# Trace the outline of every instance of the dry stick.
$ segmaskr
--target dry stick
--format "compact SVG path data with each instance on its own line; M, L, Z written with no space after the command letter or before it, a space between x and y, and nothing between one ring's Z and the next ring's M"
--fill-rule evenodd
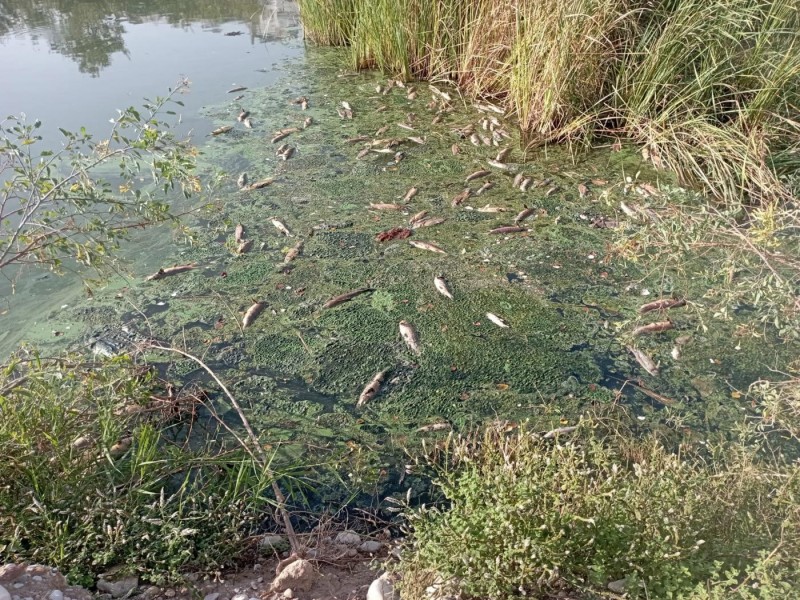
M238 402L233 395L212 369L200 359L193 355L176 348L163 346L152 341L148 346L154 349L177 353L195 362L211 376L223 391L233 406L243 424L251 442L259 456L254 456L247 444L227 427L228 431L232 433L242 447L268 471L270 475L274 475L273 471L268 466L269 460ZM291 522L286 506L286 499L273 476L271 484L278 503L277 509L281 516L284 523L285 530L294 554L300 556L302 550Z

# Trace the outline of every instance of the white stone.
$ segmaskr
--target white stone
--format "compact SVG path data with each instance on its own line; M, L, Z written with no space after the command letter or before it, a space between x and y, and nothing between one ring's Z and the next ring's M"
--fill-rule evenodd
M364 542L358 547L358 551L364 553L370 554L379 552L383 546L382 542L369 540Z
M292 589L291 588L287 588L283 593L284 598L289 599L293 598L294 594Z
M64 596L62 591L55 589L53 590L52 590L48 596L49 600L63 600Z
M308 560L302 559L298 559L285 567L284 570L272 581L271 591L276 592L284 592L288 587L296 591L309 591L313 585L316 578L317 574L312 565Z
M248 600L248 596L246 594L238 593L231 598L231 600Z
M368 589L366 599L369 600L395 600L400 597L395 594L394 587L388 579L388 575L385 573L372 582Z
M350 531L345 531L338 533L335 539L335 543L347 546L357 546L362 542L360 537L357 533Z
M216 600L219 598L220 594L218 593L212 593L207 595L206 595L203 600Z
M6 588L1 585L0 586L0 600L11 600L11 596L9 592L6 589Z

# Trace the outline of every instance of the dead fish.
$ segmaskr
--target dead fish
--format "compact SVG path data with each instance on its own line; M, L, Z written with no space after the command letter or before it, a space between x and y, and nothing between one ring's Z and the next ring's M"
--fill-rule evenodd
M289 148L289 143L285 143L280 146L277 149L275 153L276 156L279 156Z
M233 99L233 102L237 102L245 97L245 96L246 95L242 94Z
M428 211L426 210L422 210L414 215L409 219L409 223L413 225L415 223L418 221L422 220L424 218L428 215Z
M550 188L545 192L545 197L548 197L555 193L555 192L559 190L558 186L554 186Z
M252 324L255 320L263 311L267 306L266 302L258 301L249 307L245 313L242 320L242 327L245 328Z
M147 281L153 281L162 279L166 277L185 272L196 268L196 264L186 264L184 265L178 265L159 269L155 274L151 275L146 278Z
M239 244L236 249L236 255L240 255L245 253L252 249L253 244L253 240L242 240Z
M463 191L454 197L451 203L453 207L459 206L467 199L470 197L472 192L470 188L465 188Z
M394 158L394 162L397 163L401 162L405 157L405 153L401 151L399 151L395 153Z
M544 439L549 439L554 438L560 435L564 435L573 432L579 428L576 426L566 426L554 429L547 432L541 437Z
M484 177L491 174L491 171L482 169L469 174L466 178L466 182L470 182L470 181Z
M370 208L377 210L402 210L403 206L398 204L388 203L370 203Z
M361 407L365 405L373 399L378 393L387 373L390 370L386 369L378 372L374 376L361 392L356 406Z
M634 329L630 334L635 337L640 335L653 333L657 333L673 329L674 327L673 322L666 320L668 321L661 321L643 325Z
M659 373L659 369L649 355L639 349L629 346L627 346L628 351L633 355L635 359L647 373L653 376L657 376Z
M127 436L122 438L109 448L109 454L112 459L116 459L122 456L130 449L133 440L131 436Z
M509 148L505 148L500 151L496 156L495 160L498 162L505 162L505 161L513 149Z
M410 141L416 143L420 145L424 145L426 142L424 138L415 136L413 136L406 138Z
M437 291L444 296L452 300L453 296L448 287L448 285L444 275L440 274L434 277L434 285Z
M494 185L495 184L491 181L487 181L477 190L475 194L477 195L481 195L484 191L491 189Z
M276 132L276 133L272 139L271 138L271 143L277 143L277 142L282 140L289 136L292 132Z
M271 222L275 228L279 230L283 234L287 237L292 237L291 233L287 226L279 219L275 217L271 217Z
M535 208L530 208L526 207L526 208L518 213L514 219L514 223L517 224L521 222L527 218L535 212Z
M527 228L520 226L502 226L493 229L488 232L491 234L497 234L512 233L523 232L528 231Z
M371 293L375 289L367 287L363 287L332 298L325 303L322 308L325 309L331 308L349 301L358 296L365 293Z
M229 89L227 93L234 93L248 89L248 88L243 86L240 86L236 87Z
M302 128L304 129L308 128L312 123L313 125L313 119L312 117L308 117L304 120Z
M304 111L308 109L309 103L307 98L303 98L300 103L301 109L302 110Z
M510 170L510 166L506 164L499 161L493 160L487 160L488 165L498 169L505 170Z
M384 87L379 84L380 85L377 85L375 89L376 93L381 94L383 94L385 89Z
M261 189L270 185L274 182L274 178L266 178L255 182L244 189L248 190L252 190Z
M444 100L450 102L452 98L448 93L442 91L432 84L428 86L432 93L438 96Z
M236 225L236 226L234 234L234 238L237 243L243 241L244 237L244 229L243 225L240 223Z
M639 310L640 315L651 311L658 310L664 310L678 307L682 307L686 305L686 299L664 298L666 299L661 299L642 305Z
M242 122L245 128L252 129L252 122L250 118L248 117L249 118L245 118Z
M234 128L233 127L229 125L225 125L215 129L211 132L211 135L216 136L226 133L232 130Z
M479 110L486 112L489 111L494 112L498 114L504 114L504 110L496 105L487 102L480 104L475 104L475 107Z
M690 341L691 337L687 335L681 336L675 339L675 345L671 351L671 355L674 360L679 360L681 356L681 347Z
M630 207L623 201L621 201L620 206L621 210L630 218L635 219L639 219L639 212L634 209Z
M396 123L396 126L411 131L415 131L415 130L412 126L405 123Z
M371 147L371 151L376 153L383 154L390 154L394 152L396 152L390 147L386 147L388 148L382 148L372 149Z
M431 120L431 124L434 125L439 123L443 120L443 116L442 114L438 114Z
M457 143L456 145L455 142L451 147L451 151L453 155L458 155L461 151L461 150Z
M491 321L498 326L502 328L510 328L510 326L504 319L497 315L488 311L485 316Z
M426 242L414 240L409 240L409 244L414 247L420 249L428 250L429 251L443 254L447 254L447 252L438 246L434 244Z
M478 212L485 213L499 213L506 212L505 208L492 205L488 204L475 210Z
M419 343L418 333L413 325L407 321L401 320L399 324L399 328L401 336L406 344L413 353L418 355L421 354L421 349Z
M525 178L525 175L522 173L518 173L514 178L512 186L516 188L519 187Z
M403 198L403 201L408 202L418 193L418 188L416 187L411 187L407 192Z
M417 428L419 429L415 431L424 433L438 431L449 430L453 427L449 423L439 422Z
M284 257L283 264L285 265L291 262L300 255L303 249L304 244L304 240L299 240L294 247L289 250Z
M428 227L438 225L443 223L447 220L442 217L432 217L419 220L412 223L412 228L416 229L424 227Z
M493 144L492 138L487 136L482 135L478 137L480 137L480 141L481 141L483 145L489 146Z
M519 189L523 192L527 191L527 190L530 186L534 180L530 177L525 177L519 186Z
M370 147L366 147L360 151L359 152L356 157L358 161L359 160L363 158L369 154L372 149Z
M416 90L412 90L414 91L410 91L407 95L407 99L410 100L414 100L417 98L418 94Z
M241 108L239 113L237 117L238 122L243 122L244 120L250 116L250 112L242 108Z
M580 198L584 198L588 195L590 191L588 187L585 184L581 183L578 186L578 190Z
M295 152L295 148L294 147L290 147L285 150L279 155L282 160L286 161L290 158L292 157Z
M382 135L388 131L389 129L389 125L384 125L376 131L375 136L377 137Z
M343 101L342 100L341 105L343 109L348 111L352 111L352 108L348 101Z
M239 189L241 189L247 186L248 182L248 176L246 172L242 172L244 173L241 173L237 180L237 185Z
M354 119L354 114L353 110L343 109L343 118L350 120ZM341 112L340 115L341 117Z
M471 143L475 146L480 146L481 144L481 140L477 134L475 133L474 133L470 135L469 139Z

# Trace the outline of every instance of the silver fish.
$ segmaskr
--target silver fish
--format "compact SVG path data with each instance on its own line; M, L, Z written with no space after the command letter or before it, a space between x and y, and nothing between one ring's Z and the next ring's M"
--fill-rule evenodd
M481 144L481 140L477 134L475 133L474 133L470 135L469 139L471 143L475 146L480 146Z
M509 165L506 164L495 160L487 160L488 165L498 169L505 170L507 170L506 171L510 169Z
M280 146L277 149L275 153L276 156L279 156L284 152L290 147L288 143L285 143Z
M463 191L454 197L451 203L453 207L459 206L467 199L470 197L472 192L470 188L465 188Z
M290 147L283 151L280 155L279 155L282 160L286 161L290 158L292 157L295 152L295 148L294 147Z
M250 116L250 112L242 108L241 108L239 113L237 117L238 122L243 122L244 120Z
M412 229L416 229L424 227L428 227L438 225L443 223L447 220L442 217L428 217L430 218L425 218L412 222Z
M415 223L422 220L423 219L428 215L428 211L426 210L422 210L414 215L409 219L409 223L413 225Z
M502 163L505 162L505 161L511 152L512 148L504 148L497 154L495 160Z
M407 202L411 200L418 192L418 188L417 187L413 187L408 190L408 191L403 198L403 201Z
M360 288L332 298L327 301L323 306L324 309L328 309L349 301L358 296L365 293L370 293L374 291L374 288L364 287L365 288Z
M423 137L412 136L407 138L408 140L418 144L423 145L427 142L425 140Z
M525 178L525 175L522 173L518 173L514 178L512 186L516 188L519 187L522 182Z
M351 111L353 110L350 104L346 101L343 101L342 100L341 105L344 110L348 110Z
M438 431L449 430L453 427L449 423L441 422L419 427L416 431L424 433Z
M447 252L438 246L434 244L426 242L414 240L409 240L409 244L413 247L430 251L443 254L447 254Z
M263 311L267 307L266 302L259 301L250 306L243 316L242 327L245 328L252 324L255 320Z
M507 212L505 208L499 207L488 204L480 208L476 209L478 212L485 213L496 213Z
M442 274L435 276L434 280L434 284L437 291L444 296L452 300L453 296L448 287L447 281Z
M304 120L303 125L303 129L305 129L309 127L313 122L313 118L312 117L308 117Z
M370 203L370 208L377 210L393 210L398 211L403 209L402 205L390 203Z
M245 118L242 122L245 127L249 129L252 129L252 122L250 118L248 117L249 118Z
M246 172L242 172L244 173L241 173L237 180L237 185L239 189L241 189L247 186L248 182L248 176Z
M491 174L491 171L482 169L469 174L466 178L466 182L470 182L470 181L484 177Z
M502 328L509 328L510 326L504 319L497 315L488 311L485 316L491 321L498 326Z
M295 246L288 251L285 256L283 262L284 265L288 264L298 257L303 250L304 242L303 240L299 240L295 245Z
M229 125L225 125L217 128L212 131L210 135L217 136L226 133L232 130L234 128L233 127Z
M526 177L521 183L519 187L520 190L524 192L529 188L533 181L534 180L530 177Z
M153 281L162 279L166 277L185 272L196 268L196 264L187 264L183 265L177 265L172 267L160 268L155 274L151 275L146 278L147 281Z
M659 374L659 370L657 366L648 354L638 349L631 346L627 346L628 351L633 355L635 359L647 373L653 376L657 376Z
M292 234L286 225L279 219L275 217L271 217L271 222L275 228L276 228L283 234L288 237L292 237Z
M244 229L243 225L240 223L236 225L236 226L234 234L234 238L237 243L243 241L244 237Z
M253 240L242 240L239 244L236 249L236 254L239 255L246 253L252 248L253 244Z
M487 181L476 191L475 195L480 195L485 191L491 189L494 185L495 184L491 181Z
M374 376L361 392L356 406L361 407L365 405L373 399L378 393L388 371L388 369L377 372Z
M514 223L517 224L521 222L527 218L535 212L535 208L530 208L526 207L526 208L518 213L514 219Z
M402 319L399 324L400 333L405 343L413 353L418 355L421 354L421 348L419 344L419 339L418 334L414 326L410 323Z

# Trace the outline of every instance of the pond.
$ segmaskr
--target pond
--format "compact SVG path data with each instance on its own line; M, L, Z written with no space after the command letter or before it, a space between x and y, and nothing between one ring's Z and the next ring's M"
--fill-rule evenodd
M7 305L5 350L23 338L50 350L62 346L102 354L131 350L150 337L200 357L228 383L268 442L294 456L333 454L345 462L350 482L367 490L402 478L401 451L425 438L465 430L490 420L506 422L510 430L523 419L542 430L572 425L593 405L624 402L642 423L699 439L726 430L744 411L730 391L746 386L767 371L763 352L770 342L756 336L735 336L737 319L707 325L700 316L707 283L684 273L652 268L611 250L646 219L666 219L669 198L691 201L693 195L644 165L638 152L605 149L577 155L556 148L524 153L513 123L487 105L472 105L447 86L401 85L378 73L351 73L340 50L303 48L293 5L232 4L219 16L217 6L138 3L135 14L121 10L79 15L20 2L0 48L20 53L21 64L44 64L71 82L72 106L52 110L20 91L2 100L5 112L22 110L62 126L100 125L95 115L157 91L180 73L195 82L183 120L201 149L201 176L207 180L222 170L222 183L199 201L207 205L195 221L196 243L183 246L155 229L133 244L130 278L117 280L88 302L55 277L32 276ZM192 360L171 360L164 373L179 385L206 377ZM240 102L251 112L252 128L244 128L226 91L234 83L248 88ZM159 267L192 265L173 275L145 282ZM48 70L18 89L49 86ZM43 40L60 55L49 63L41 56ZM775 348L771 358L777 365L790 350ZM231 125L229 132L209 138L211 129ZM100 29L96 49L85 38ZM665 300L648 312L642 305ZM68 61L73 74L59 73ZM375 393L362 394L371 381Z

